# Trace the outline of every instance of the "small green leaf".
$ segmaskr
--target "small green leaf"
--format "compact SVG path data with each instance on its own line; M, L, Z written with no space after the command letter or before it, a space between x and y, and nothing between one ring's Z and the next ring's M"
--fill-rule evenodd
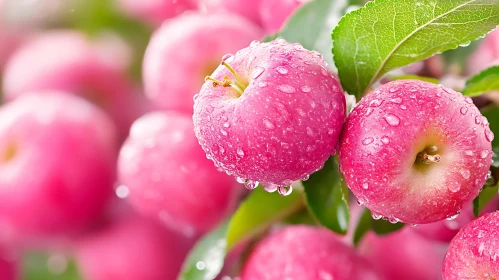
M59 273L54 273L49 270L49 260L50 256L46 253L42 252L29 252L24 254L22 264L22 279L27 280L78 280L83 279L80 274L73 259L66 259L67 263L67 267L63 272ZM64 255L60 257L65 258Z
M477 217L478 217L480 212L484 209L487 205L498 193L498 186L493 186L495 187L485 187L480 193L473 201L473 212L476 218Z
M350 216L348 202L348 191L345 186L344 181L333 156L327 160L323 168L319 171L312 174L308 180L303 182L308 207L310 211L320 224L339 234L346 234Z
M435 84L440 84L439 80L431 77L427 77L415 75L405 75L401 76L391 77L392 80L419 80Z
M233 216L231 220L227 237L227 252L236 245L264 231L272 224L276 221L283 219L298 211L304 207L303 197L300 192L295 190L288 196L280 196L277 192L271 193L267 192L260 186L252 191L251 195L240 206Z
M246 200L241 204L230 220L225 222L201 239L192 250L184 263L180 278L180 280L200 279L214 279L220 272L223 266L226 253L230 251L233 247L261 233L277 221L283 219L304 208L302 195L297 191L292 192L289 196L283 197L276 193L268 193L261 187L256 188L258 189L253 190Z
M499 24L499 1L483 0L458 0L446 1L424 0L376 0L368 3L363 7L344 16L333 31L333 54L343 88L350 94L361 96L369 89L371 85L389 71L427 58L435 54L464 45L486 34Z
M357 246L364 236L371 230L372 226L372 222L373 220L371 216L371 212L366 208L363 212L356 226L355 231L353 237L353 243L356 247Z
M345 0L313 0L302 5L289 19L279 34L279 37L284 39L289 42L294 42L302 44L304 48L317 51L322 54L325 60L330 67L334 67L331 51L332 43L329 36L331 31L341 17L345 8L350 4Z
M494 66L489 68L470 78L466 83L465 88L462 93L468 96L477 96L491 91L495 91L499 90L499 66Z

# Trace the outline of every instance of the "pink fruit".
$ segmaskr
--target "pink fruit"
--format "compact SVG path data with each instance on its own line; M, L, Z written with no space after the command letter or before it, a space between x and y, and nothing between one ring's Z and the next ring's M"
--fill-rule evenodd
M475 219L473 212L472 203L465 205L461 213L456 219L450 220L445 220L429 224L420 225L416 227L412 227L413 231L429 239L447 243L451 241L454 236L458 233L460 229L467 225L470 222ZM498 209L498 199L494 199L485 207L482 213L492 212Z
M147 110L147 105L146 101L127 80L122 70L111 64L110 59L98 51L102 46L96 46L82 34L74 31L55 31L46 33L34 39L14 54L5 69L3 89L7 100L12 100L28 92L35 91L57 90L79 95L98 105L110 114L115 121L121 133L122 139L127 134L129 127L133 121Z
M468 60L468 73L472 74L476 74L481 71L491 66L495 65L499 65L499 28L494 31L488 34L483 40Z
M146 94L155 104L164 109L175 110L192 114L193 102L192 98L199 90L204 81L205 76L210 75L219 64L221 56L229 52L234 52L246 46L253 40L260 38L261 33L259 29L251 23L236 15L226 14L204 14L192 13L182 15L174 19L165 22L155 33L150 42L145 55L143 67L144 75L144 83Z
M349 187L361 203L378 215L408 223L430 223L454 216L479 193L486 179L492 156L491 143L494 136L489 127L487 119L483 117L470 98L439 85L414 80L412 81L396 81L383 85L363 98L357 105L349 116L341 137L339 158L342 172Z
M108 280L112 279L127 280L159 280L176 279L184 258L190 245L187 239L171 231L165 229L153 221L138 217L132 217L117 222L108 226L85 237L76 244L76 260L80 271L85 278L91 280Z
M19 276L19 268L18 257L14 255L6 250L0 250L0 279L5 280L15 280L20 279Z
M192 120L188 116L172 112L158 112L148 114L136 121L132 127L129 137L122 148L119 159L119 176L121 181L129 190L128 201L141 212L151 216L158 217L172 228L191 234L207 231L221 221L231 206L235 195L235 183L233 179L216 170L212 163L207 160L194 135Z
M102 211L112 193L112 189L115 178L115 165L117 145L115 129L112 123L102 111L83 100L64 93L50 93L26 95L2 107L0 113L0 239L12 237L18 234L26 235L59 234L77 230L93 221Z
M214 13L221 12L234 13L242 16L248 19L257 24L261 24L260 14L259 14L261 3L268 0L254 0L250 1L246 0L198 0L200 10L205 11L209 13Z
M195 8L195 1L191 0L143 0L139 1L135 0L119 0L119 5L122 10L129 15L137 18L142 19L155 25L159 25L163 21L166 19L171 18L187 10Z
M499 244L497 241L499 237L499 212L495 212L486 214L466 226L455 236L450 245L443 264L443 275L445 280L478 279L485 279L490 280L499 278Z
M287 227L266 237L255 246L246 261L241 273L241 280L290 279L315 279L358 280L380 279L365 260L356 255L353 249L342 243L336 235L326 229L300 225Z
M321 168L330 155L334 153L338 137L345 119L346 109L344 94L338 81L330 72L320 54L306 50L300 44L290 44L281 39L270 43L252 43L250 47L241 50L234 55L224 56L223 62L204 85L195 100L193 116L196 135L207 156L226 172L237 177L239 182L246 181L249 188L254 187L256 180L265 186L268 190L274 190L279 186L288 186L295 180L306 178L312 173Z
M262 24L268 34L272 34L280 30L286 21L300 6L309 1L310 0L263 0L261 2L260 15Z
M406 228L386 236L377 236L371 232L366 235L359 246L359 254L365 257L370 261L380 274L384 280L398 280L402 279L407 280L437 280L441 279L441 269L446 249L445 245L425 239Z

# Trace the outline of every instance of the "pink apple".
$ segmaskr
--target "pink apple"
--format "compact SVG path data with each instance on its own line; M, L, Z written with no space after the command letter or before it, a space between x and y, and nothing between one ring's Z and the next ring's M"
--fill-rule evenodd
M159 25L163 21L178 15L187 10L195 9L196 5L194 0L122 0L118 0L118 4L121 9L129 15L146 21L151 23L154 25Z
M65 93L48 92L41 94L30 94L23 96L4 106L0 110L0 240L19 236L35 236L49 234L61 234L76 231L94 221L101 213L112 193L112 189L115 179L115 165L117 146L115 127L105 113L88 102Z
M261 21L259 12L261 8L261 3L262 3L268 0L250 0L252 1L244 0L198 0L199 9L207 12L211 14L212 13L220 12L233 13L240 15L248 19L257 24L261 24Z
M326 229L302 225L287 227L271 234L256 244L249 255L241 273L242 280L306 279L362 280L380 279L367 262L356 254L354 250L341 242L338 236Z
M144 76L144 83L146 94L155 104L164 109L175 110L192 114L193 97L199 90L204 81L205 76L210 75L220 63L220 57L227 53L234 52L248 45L252 40L259 39L261 35L259 28L246 20L236 15L226 14L205 14L191 13L182 15L166 22L156 31L151 40L145 54L143 66Z
M499 27L486 36L468 60L467 69L469 74L476 74L481 71L491 66L495 65L499 65Z
M262 0L260 6L260 16L262 24L268 34L272 34L280 30L289 17L301 6L310 0Z
M450 220L445 220L429 224L419 225L416 227L412 227L413 231L429 239L447 243L451 241L453 237L457 234L459 230L475 219L471 202L470 204L465 205L461 213L457 218ZM498 203L499 199L494 199L483 209L482 214L494 211L498 209Z
M160 226L157 222L143 218L133 216L118 221L90 234L78 241L75 247L77 265L82 275L89 280L108 280L112 279L127 280L161 280L176 279L178 273L192 241Z
M123 70L112 63L109 57L100 52L102 45L96 46L82 34L75 31L54 31L45 33L31 41L14 54L5 69L3 89L7 100L12 100L28 92L35 91L58 90L79 95L98 105L111 115L119 128L122 139L127 134L129 127L134 120L148 109L146 101L127 80ZM116 64L121 65L118 61Z
M359 201L375 213L392 220L416 224L436 222L454 216L478 194L485 182L492 157L491 142L495 136L489 128L488 120L483 117L470 98L439 85L415 80L411 81L396 81L383 85L363 98L357 105L349 116L341 137L339 158L342 172L347 184Z
M207 160L194 135L192 120L189 116L173 112L154 112L146 115L136 121L132 127L129 137L122 148L119 159L119 179L129 190L128 200L137 210L150 216L158 217L171 227L187 234L193 234L207 231L220 222L232 205L236 195L235 181L230 177L216 170L211 162Z
M408 227L401 230L385 236L376 236L373 232L369 232L364 238L358 248L359 254L367 258L373 265L385 280L398 280L402 279L407 280L437 280L441 279L441 269L447 246L443 244L428 240L414 233Z
M336 144L345 118L346 110L345 99L342 88L336 78L329 72L328 67L320 54L304 49L301 45L288 43L283 40L278 40L270 43L253 43L247 48L240 50L233 56L224 56L223 62L208 79L195 99L194 116L195 131L201 145L209 158L227 173L236 176L240 182L246 181L249 188L254 187L257 181L266 186L267 190L288 186L294 181L304 178L321 168L330 155L335 153Z
M19 262L19 257L10 251L11 250L0 249L0 279L5 280L15 280L20 279L19 276L20 265Z
M495 212L486 214L461 229L451 242L443 264L443 272L444 280L479 279L485 279L490 280L499 278L499 245L498 241L499 235L499 212Z

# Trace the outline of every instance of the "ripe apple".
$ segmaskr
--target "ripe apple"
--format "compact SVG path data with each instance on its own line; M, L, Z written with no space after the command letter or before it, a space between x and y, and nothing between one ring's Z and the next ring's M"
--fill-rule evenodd
M326 160L334 153L338 138L345 119L346 111L345 95L337 79L329 72L328 67L319 53L304 49L300 44L290 44L281 39L268 43L255 42L233 55L224 56L222 63L207 80L195 98L193 121L197 138L209 158L228 174L235 176L249 188L255 187L257 182L265 186L267 190L278 191L283 194L289 193L287 187L295 180L306 179L311 174L321 168Z
M488 120L483 117L470 98L442 86L415 80L403 80L384 84L364 97L353 110L349 116L342 133L339 153L340 167L347 184L359 201L375 213L390 220L416 224L428 223L455 217L464 206L477 196L486 180L492 157L491 142L495 136L489 128Z
M210 14L188 13L167 21L153 34L146 51L143 64L145 94L159 107L163 109L174 110L192 114L193 97L199 90L204 81L205 76L210 75L220 62L220 57L227 53L234 52L246 46L253 40L260 38L261 32L259 28L242 17L231 14Z

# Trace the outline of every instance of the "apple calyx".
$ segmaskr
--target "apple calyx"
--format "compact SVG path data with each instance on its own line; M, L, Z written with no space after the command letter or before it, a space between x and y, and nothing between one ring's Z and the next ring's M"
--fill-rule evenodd
M0 159L0 163L4 163L8 162L14 158L17 153L18 149L17 145L13 143L9 143L6 148L2 151Z
M247 84L237 73L224 59L221 63L221 65L225 66L233 75L235 79L236 80L232 80L227 76L225 76L223 81L218 80L210 76L205 76L205 81L212 81L213 83L213 87L221 86L224 87L232 87L237 93L237 97L238 97L242 96L244 92L247 87Z
M417 161L422 162L420 163L427 164L436 163L440 162L441 158L441 156L435 152L439 151L437 150L439 149L435 146L431 146L420 152L417 156Z

